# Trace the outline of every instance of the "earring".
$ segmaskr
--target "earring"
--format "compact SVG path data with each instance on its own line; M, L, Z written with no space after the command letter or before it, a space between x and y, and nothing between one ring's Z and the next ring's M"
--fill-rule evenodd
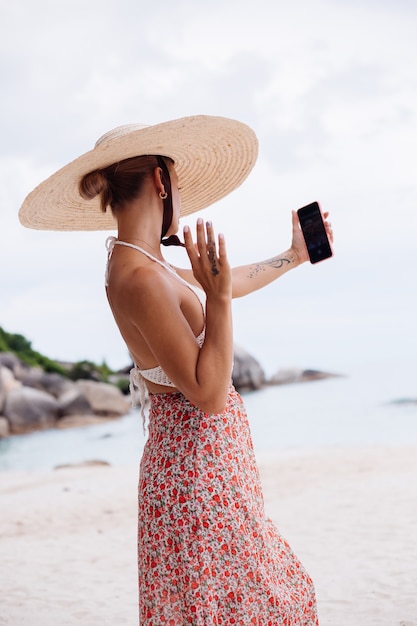
M159 192L159 197L164 200L164 198L165 200L168 196L167 192L161 192L163 191Z

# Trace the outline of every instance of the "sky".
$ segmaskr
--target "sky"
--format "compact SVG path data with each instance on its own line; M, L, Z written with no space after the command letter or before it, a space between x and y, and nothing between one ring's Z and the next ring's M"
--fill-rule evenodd
M157 2L92 0L0 0L0 85L0 324L7 332L23 334L37 351L63 361L91 360L118 369L131 363L110 312L104 294L105 238L115 232L71 233L32 231L21 226L16 215L26 195L53 172L92 148L97 138L113 127L132 122L151 124L196 114L217 115L237 119L251 126L259 138L259 159L246 182L228 197L202 212L225 237L232 266L264 260L289 248L292 210L316 200L330 216L335 235L335 257L318 265L304 264L264 289L233 303L235 342L254 355L269 374L283 367L307 367L347 373L359 363L416 364L416 342L417 128L417 3L413 0L229 0ZM180 265L188 264L185 251L168 249L165 258ZM194 228L196 215L181 221Z

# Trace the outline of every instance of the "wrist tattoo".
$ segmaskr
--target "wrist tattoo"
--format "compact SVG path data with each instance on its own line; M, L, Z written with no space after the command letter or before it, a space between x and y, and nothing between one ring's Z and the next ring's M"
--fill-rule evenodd
M280 269L286 265L291 264L291 259L283 257L276 257L254 264L249 267L248 277L253 278L261 272L266 271L267 267L271 267L275 269Z

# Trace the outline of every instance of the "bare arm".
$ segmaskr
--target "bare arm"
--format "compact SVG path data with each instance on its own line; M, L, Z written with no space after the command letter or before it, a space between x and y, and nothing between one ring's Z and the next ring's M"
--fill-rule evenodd
M283 253L268 259L246 265L236 267L232 269L232 297L237 298L251 293L271 283L292 269L307 261L308 261L308 254L301 231L296 211L292 211L292 240L291 247ZM179 270L182 276L188 281L198 285L191 271L183 270ZM331 227L327 220L329 214L324 212L325 225L329 237L333 242L333 235Z
M232 314L231 309L232 290L231 271L227 258L224 237L220 234L217 255L213 227L211 223L207 223L207 243L205 239L203 223L200 218L197 222L197 246L194 246L189 228L184 228L184 238L187 251L192 267L194 277L206 292L206 334L204 343L201 349L197 365L196 379L210 399L219 398L222 410L226 401L231 375L233 356ZM211 386L206 385L209 380L213 382Z
M196 278L206 291L206 334L202 349L198 347L195 336L181 308L181 301L171 279L159 271L146 272L138 276L134 287L125 295L130 319L147 344L156 361L176 387L194 404L204 411L210 413L218 413L223 410L226 402L232 369L233 349L231 306L231 274L226 254L224 239L220 237L217 253L212 226L207 227L207 242L203 224L199 221L197 225L197 248L193 243L189 229L184 233L187 250Z
M264 287L280 277L284 274L298 266L301 262L292 249L290 249L279 255L266 260L234 268L232 273L233 279L233 297L236 298L244 296Z

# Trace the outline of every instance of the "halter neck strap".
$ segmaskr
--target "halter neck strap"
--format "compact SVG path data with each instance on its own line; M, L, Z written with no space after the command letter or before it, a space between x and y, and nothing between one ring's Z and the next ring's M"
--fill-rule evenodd
M180 276L172 266L166 262L164 262L154 256L150 253L139 246L120 240L113 236L111 236L106 239L106 246L108 253L107 265L106 266L105 281L106 287L108 284L109 262L115 245L119 245L131 248L143 254L148 258L161 266L165 269L182 284L192 290L198 298L203 308L203 315L204 313L204 308L200 293L204 294L203 290L195 288Z

